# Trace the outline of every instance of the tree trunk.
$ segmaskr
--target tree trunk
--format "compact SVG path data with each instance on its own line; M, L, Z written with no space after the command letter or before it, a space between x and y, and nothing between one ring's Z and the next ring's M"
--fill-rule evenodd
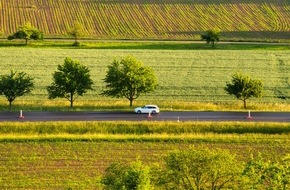
M130 107L132 107L133 103L133 99L130 99Z
M246 101L247 100L243 100L244 104L244 109L246 109L247 108Z
M70 106L72 109L73 105L73 93L71 93L70 100Z
M9 101L9 111L12 111L12 101Z

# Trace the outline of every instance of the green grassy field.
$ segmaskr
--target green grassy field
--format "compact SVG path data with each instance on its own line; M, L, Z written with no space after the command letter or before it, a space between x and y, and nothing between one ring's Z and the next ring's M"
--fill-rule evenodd
M75 103L76 109L80 109L84 108L89 110L112 109L128 109L129 102L123 99L115 99L104 97L100 95L105 85L103 80L107 71L107 66L115 59L120 59L126 56L130 55L135 57L146 65L153 68L158 79L159 85L155 92L143 95L132 104L137 105L148 103L160 104L161 109L184 109L191 110L195 109L204 110L235 110L243 108L241 102L230 96L225 93L224 89L226 82L230 81L231 75L236 72L240 71L248 75L252 78L262 80L264 85L264 97L260 99L254 99L249 101L249 108L263 110L289 110L289 90L290 82L289 73L290 69L289 62L290 57L287 49L283 46L272 46L272 49L257 49L243 50L205 49L182 49L183 45L181 44L178 49L146 49L146 43L142 49L107 49L89 48L88 45L83 48L77 49L66 47L57 48L55 47L2 47L0 54L1 66L0 64L1 75L9 73L11 69L18 71L23 71L34 77L35 87L31 94L16 99L14 103L16 109L39 110L58 109L62 109L69 105L65 99L48 100L47 95L46 86L50 85L52 81L52 75L57 68L57 65L63 63L65 57L70 57L89 67L94 84L94 90L77 99ZM3 95L0 99L1 105L1 109L5 111L7 102ZM107 41L104 46L109 46ZM111 46L117 45L111 42ZM226 48L222 44L220 48ZM138 44L131 43L131 46Z
M220 0L164 0L156 2L155 0L124 0L120 1L104 0L88 0L84 1L74 0L28 0L24 1L12 0L0 0L0 11L1 15L0 30L6 36L14 32L20 26L29 21L43 31L46 37L67 37L67 32L76 20L82 23L87 33L87 38L118 39L165 39L169 40L176 39L182 40L192 39L199 40L202 32L210 29L217 28L222 30L222 40L249 41L261 40L264 41L289 41L290 16L289 13L290 2L286 0L266 0L254 1L234 0L230 1Z
M113 162L130 163L139 158L142 162L150 166L161 162L163 157L171 151L179 149L186 149L193 146L205 146L211 148L219 148L229 150L232 154L236 154L238 160L247 161L251 155L256 155L260 152L263 157L268 160L278 160L285 154L290 152L289 123L251 123L229 122L183 122L179 123L173 122L62 122L22 122L8 123L0 123L0 189L77 189L81 190L92 189L99 189L98 182L105 169Z

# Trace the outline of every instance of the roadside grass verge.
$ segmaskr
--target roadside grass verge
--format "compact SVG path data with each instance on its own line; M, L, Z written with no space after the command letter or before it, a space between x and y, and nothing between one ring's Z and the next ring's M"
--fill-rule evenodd
M248 140L261 141L267 139L267 141L278 136L285 140L285 137L289 137L290 133L290 124L288 123L240 122L151 122L149 121L143 122L120 121L116 122L102 122L89 121L85 122L0 122L0 141L71 141L75 140L86 141L161 141L205 141L212 142L217 141L236 142Z
M97 100L86 100L86 96L75 101L74 105L71 109L69 102L64 99L48 100L31 100L32 97L28 96L24 97L20 97L13 102L12 110L10 111L17 112L23 110L24 112L29 111L133 111L135 107L136 107L145 105L149 103L153 103L158 105L161 111L243 111L247 112L248 110L257 111L269 111L286 112L290 111L290 104L286 102L260 102L256 100L249 100L246 111L243 106L243 102L239 100L233 100L217 102L202 102L198 101L173 100L174 101L156 99L156 100L149 99L144 101L141 96L140 100L135 100L132 107L129 106L129 101L122 99L113 99L109 98L101 97ZM1 97L0 102L0 111L9 111L9 106L8 101Z

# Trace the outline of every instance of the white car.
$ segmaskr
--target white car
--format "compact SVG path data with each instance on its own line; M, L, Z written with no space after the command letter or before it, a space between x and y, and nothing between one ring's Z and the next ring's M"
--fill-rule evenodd
M146 105L142 107L138 107L134 109L135 113L139 114L144 113L156 114L160 112L159 107L156 105Z

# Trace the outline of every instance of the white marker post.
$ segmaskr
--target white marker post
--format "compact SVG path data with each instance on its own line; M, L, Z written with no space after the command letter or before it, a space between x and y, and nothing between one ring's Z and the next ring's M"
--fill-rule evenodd
M249 109L248 114L249 115L245 118L249 119L252 119L251 114Z
M21 109L20 111L19 119L20 117L20 119L24 119L24 117Z
M148 118L152 118L150 110L147 117Z

